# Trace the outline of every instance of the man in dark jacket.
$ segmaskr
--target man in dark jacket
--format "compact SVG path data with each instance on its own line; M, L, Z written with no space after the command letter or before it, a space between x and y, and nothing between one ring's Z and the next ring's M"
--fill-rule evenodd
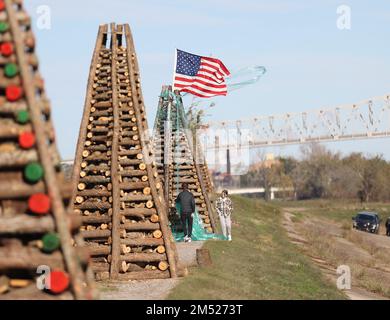
M182 184L183 191L179 193L175 203L179 203L181 207L181 220L183 225L184 237L184 242L191 242L192 231L193 219L193 215L195 211L195 200L193 194L188 190L188 186L187 182Z
M386 221L386 235L389 236L390 236L390 217L388 217Z

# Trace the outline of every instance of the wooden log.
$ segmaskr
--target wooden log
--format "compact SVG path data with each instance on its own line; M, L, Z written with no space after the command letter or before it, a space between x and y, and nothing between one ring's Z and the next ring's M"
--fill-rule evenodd
M136 155L140 153L140 150L123 150L119 152L118 155L121 156L129 156Z
M167 260L166 254L152 253L130 253L128 254L120 256L122 261L131 262L158 262Z
M1 218L0 227L0 235L9 234L39 234L51 232L55 232L55 224L53 218L50 216L38 217L23 215L18 215L14 216L6 217ZM69 218L69 230L75 230L81 226L81 221L80 217L72 214Z
M109 138L110 134L106 135L101 135L97 136L93 136L89 139L93 142L107 142L108 138Z
M29 279L10 279L9 284L10 287L17 288L24 288L30 285L33 282Z
M112 44L111 42L112 50L112 89L113 117L114 123L112 145L111 168L111 173L113 188L113 212L112 235L112 263L110 266L110 274L113 279L117 278L119 274L120 252L120 202L119 179L118 171L119 171L118 157L119 143L119 134L120 128L119 123L119 102L118 96L116 64L118 39L116 34L115 25L111 23Z
M156 249L157 253L162 254L166 252L165 246L161 245L159 245Z
M131 217L132 216L137 217L141 217L141 218L153 215L154 214L157 212L155 208L147 209L149 208L128 208L126 209L121 211L121 214L127 217Z
M94 210L92 209L99 210L104 210L108 209L112 207L110 203L106 202L89 202L87 201L80 204L74 206L75 209L84 210Z
M5 115L13 115L20 111L25 110L29 109L28 108L25 101L22 100L18 102L9 102L5 99L5 95L4 97L0 97L0 106L1 104L0 110L0 114ZM50 115L50 111L51 113L49 102L46 100L41 100L40 103L41 111L46 115Z
M78 186L78 190L82 191L85 190L86 186L86 184L84 183L79 183ZM80 172L80 176L83 177L85 176L85 172ZM76 201L77 203L77 199L76 197Z
M15 150L11 152L1 152L0 155L0 167L8 168L19 167L27 165L28 163L37 161L38 159L37 151L35 150L25 150L27 151L19 150Z
M149 231L156 230L160 228L160 224L159 223L143 222L138 222L136 223L126 223L122 225L123 228L128 231Z
M75 298L70 291L67 291L58 295L49 294L44 291L38 289L35 283L25 288L9 291L8 293L1 295L1 300L72 300Z
M92 105L96 108L108 108L112 107L112 102L110 101L100 101L95 103Z
M103 152L108 150L107 146L101 144L99 145L95 145L87 146L85 149L91 152L98 151L103 151Z
M121 190L130 190L143 189L146 187L148 187L149 183L147 182L123 182L125 183L121 183L119 186Z
M104 176L87 176L79 179L80 182L90 184L102 184L111 182L111 179Z
M121 266L122 273L123 272L133 272L142 271L145 269L133 263L126 263L126 261L122 261Z
M158 268L162 271L164 271L168 269L169 268L169 264L165 261L160 261L158 264Z
M119 141L119 145L124 146L132 146L139 145L139 141L136 141L132 139L128 139L124 138L126 139L122 139Z
M198 182L198 179L192 178L179 178L178 181L180 183L194 183Z
M92 264L92 268L95 273L100 272L108 272L109 270L109 264L105 262L93 262Z
M199 266L203 267L207 267L212 265L212 262L210 253L208 249L197 249L196 252L197 262Z
M85 190L77 192L78 197L79 196L86 197L107 197L111 196L111 192L110 191L102 190L98 190L92 189L94 190Z
M193 170L196 168L192 165L181 165L183 166L178 166L177 169L180 170Z
M97 223L101 224L103 223L107 223L111 222L112 218L108 216L82 216L81 219L84 225L85 224L92 224Z
M121 201L128 202L144 201L148 201L152 200L152 196L148 195L128 195L121 198Z
M21 246L16 248L13 246L6 247L0 247L0 270L4 271L7 270L23 269L35 271L37 267L43 264L47 265L53 269L64 269L64 264L62 254L59 252L54 252L49 255L43 254L39 249L32 247L25 247Z
M110 272L96 272L95 277L97 281L102 281L111 279L110 278Z
M39 193L45 193L46 191L45 185L43 181L41 181L33 185L23 182L21 175L19 176L15 176L16 180L9 184L1 183L0 186L0 200L7 199L14 199L27 198L34 194ZM59 182L61 185L61 194L63 198L69 198L71 194L72 190L71 186L63 182L61 177L59 177Z
M120 165L125 166L138 165L142 164L142 160L134 159L121 159L123 160L119 160ZM143 169L142 169L140 170L145 170Z
M145 170L122 170L118 173L123 177L130 177L141 176L145 176L147 173L147 171Z
M87 172L99 172L104 171L104 172L110 169L110 167L105 163L103 163L99 165L90 165L86 167L85 167L84 171Z
M95 120L92 122L93 124L94 125L90 124L92 129L93 126L104 126L110 128L114 127L113 126L112 121L110 120Z
M85 158L85 161L92 162L105 162L109 161L109 157L107 155L103 155L97 156L92 155Z
M118 280L124 281L133 280L137 280L158 279L165 279L170 278L170 274L169 271L151 270L148 270L144 271L138 271L122 273L118 275Z
M191 171L186 170L188 171L181 170L177 171L176 171L176 170L173 172L174 176L194 176L194 177L196 176L195 172Z
M204 204L205 207L206 205L205 200L203 200L199 198L195 198L195 203L196 205L200 205Z
M159 216L157 214L153 214L150 218L151 222L156 223L159 221Z
M124 238L126 239L121 239L121 243L125 244L132 247L145 246L162 246L164 243L162 238L158 239L154 238L134 238L136 239Z
M31 125L24 125L10 124L12 125L3 124L0 128L0 139L12 139L18 137L21 133L26 132L30 132L33 130L32 129Z
M151 193L151 188L150 187L147 187L143 188L143 194L146 195L150 195Z
M101 245L88 245L84 248L86 248L91 256L95 256L108 255L111 253L111 246Z
M92 128L91 131L93 133L108 133L110 130L110 128L106 127L94 127L96 128Z
M0 276L0 296L9 290L9 285L10 279L4 275L2 276Z
M153 237L157 239L161 238L163 236L163 232L162 234L161 230L155 230L153 233Z
M89 231L83 230L85 231L81 231L81 233L82 237L86 239L99 238L107 238L111 236L111 230L87 230Z
M148 208L152 208L154 205L153 201L150 200L146 202L146 207Z

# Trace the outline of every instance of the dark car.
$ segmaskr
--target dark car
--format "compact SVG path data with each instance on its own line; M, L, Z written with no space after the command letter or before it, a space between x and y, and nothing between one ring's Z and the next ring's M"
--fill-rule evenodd
M358 230L374 233L378 234L379 230L380 224L380 219L377 213L373 212L359 212L356 216L352 218L353 220L353 228L354 228Z

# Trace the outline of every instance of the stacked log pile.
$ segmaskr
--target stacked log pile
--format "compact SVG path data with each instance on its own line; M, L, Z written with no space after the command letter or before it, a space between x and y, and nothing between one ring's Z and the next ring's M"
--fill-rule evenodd
M201 173L202 173L203 180L205 183L205 187L208 193L208 194L212 194L215 192L213 182L211 178L207 163L206 162L202 164L200 164Z
M159 179L150 144L146 115L141 89L139 69L133 41L129 26L112 24L100 26L91 68L84 111L80 132L73 173L74 189L72 200L73 209L82 217L83 224L81 230L92 257L94 271L98 280L110 279L129 280L134 279L167 278L176 276L176 250L168 224L161 183Z
M89 258L77 233L81 222L77 217L68 215L65 209L71 194L71 189L63 181L63 175L59 168L59 160L51 118L49 103L45 95L43 81L39 73L34 38L31 28L31 20L25 11L21 0L0 0L0 148L0 299L93 299L93 279L87 275Z
M193 156L190 133L186 128L184 111L180 94L177 92L173 93L171 87L167 86L163 86L160 97L156 120L154 128L154 139L153 143L156 154L156 160L158 164L158 171L165 187L165 196L171 210L170 217L173 229L181 232L181 223L176 214L173 214L175 205L175 200L178 194L182 189L181 187L183 183L187 183L190 191L194 194L197 210L202 220L205 231L209 233L215 232L215 226L213 208L209 199L209 192L212 191L212 185L207 182L209 178L207 167L203 164L196 163Z

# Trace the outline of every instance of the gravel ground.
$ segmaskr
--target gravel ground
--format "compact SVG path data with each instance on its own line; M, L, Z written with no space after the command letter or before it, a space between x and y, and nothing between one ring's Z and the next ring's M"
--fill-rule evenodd
M99 282L98 284L100 291L100 299L105 300L162 300L166 298L171 290L181 281L179 277L178 279L162 279L139 281L109 281ZM203 245L205 241L196 241L198 242L184 243L176 243L179 259L179 265L187 267L196 265L196 249L200 249Z

